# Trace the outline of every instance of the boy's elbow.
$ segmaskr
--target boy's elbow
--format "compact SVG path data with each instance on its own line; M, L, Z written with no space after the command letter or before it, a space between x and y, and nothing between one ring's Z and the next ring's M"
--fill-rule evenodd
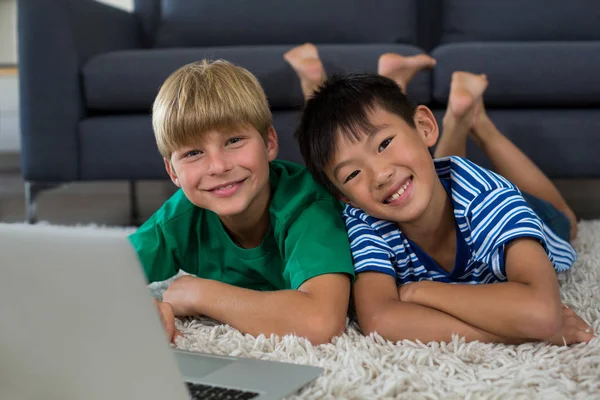
M388 317L382 312L375 311L364 315L358 315L358 321L360 328L364 335L368 336L373 333L377 333L384 336L386 330L385 325L386 327Z
M403 303L397 298L389 298L370 304L365 307L365 303L361 306L357 305L357 317L358 323L363 334L367 336L376 333L382 337L389 340L393 339L398 340L403 339L402 334L389 323L402 311L398 306Z
M314 345L329 343L334 337L339 336L344 332L346 319L345 316L338 316L327 313L320 314L308 317L305 323L306 328L306 333L304 336Z
M525 320L526 332L524 332L527 337L538 339L546 339L552 336L562 328L563 321L562 312L562 303L554 304L554 301L536 301L535 303L530 305L528 311L525 316Z

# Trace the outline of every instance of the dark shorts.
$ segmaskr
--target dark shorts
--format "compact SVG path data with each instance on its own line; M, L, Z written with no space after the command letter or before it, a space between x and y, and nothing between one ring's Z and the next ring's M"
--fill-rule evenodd
M565 241L570 242L570 228L571 230L570 222L566 215L555 207L550 203L525 192L522 192L523 197L532 209L549 228L556 234Z

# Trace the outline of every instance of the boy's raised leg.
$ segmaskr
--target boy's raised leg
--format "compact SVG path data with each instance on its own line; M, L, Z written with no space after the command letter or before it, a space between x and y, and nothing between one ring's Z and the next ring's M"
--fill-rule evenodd
M413 56L404 56L394 53L383 53L378 60L378 74L393 80L399 85L403 93L406 95L406 88L417 72L423 69L434 67L436 63L435 59L425 54L421 54Z
M437 145L433 157L438 158L453 155L466 157L466 144L467 138L474 124L481 98L488 84L486 76L459 71L453 73L451 82L450 95L448 101L446 112L443 119L443 133Z
M522 190L550 203L568 217L571 225L571 239L575 238L577 231L577 218L558 190L546 175L536 166L532 160L499 131L487 115L482 99L480 99L472 131L472 138L483 151L491 162L496 172L508 179Z
M306 43L292 49L285 53L283 57L291 66L297 74L301 82L301 86L305 101L309 99L312 94L326 79L326 74L318 53L317 47L311 43Z

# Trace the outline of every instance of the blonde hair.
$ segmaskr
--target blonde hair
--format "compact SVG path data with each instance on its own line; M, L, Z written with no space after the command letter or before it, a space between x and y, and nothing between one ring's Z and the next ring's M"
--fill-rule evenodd
M272 118L264 91L255 76L245 69L223 60L211 62L205 60L183 66L169 76L162 86L153 104L152 119L154 133L159 151L164 158L169 159L173 152L198 140L203 133L215 129L236 129L243 126L250 126L256 129L266 141L268 129L273 125Z

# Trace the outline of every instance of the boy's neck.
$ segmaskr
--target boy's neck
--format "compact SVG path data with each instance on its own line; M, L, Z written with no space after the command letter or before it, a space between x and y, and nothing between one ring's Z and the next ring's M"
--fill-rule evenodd
M238 246L246 249L260 246L264 238L269 231L271 226L269 209L271 198L271 191L270 184L267 183L266 188L257 196L243 213L232 217L219 217L230 237Z
M428 249L438 248L442 244L448 243L450 236L454 241L455 233L455 221L453 203L440 181L438 179L435 184L432 200L429 207L424 213L419 220L397 224L404 235L412 241L416 243L425 251Z

